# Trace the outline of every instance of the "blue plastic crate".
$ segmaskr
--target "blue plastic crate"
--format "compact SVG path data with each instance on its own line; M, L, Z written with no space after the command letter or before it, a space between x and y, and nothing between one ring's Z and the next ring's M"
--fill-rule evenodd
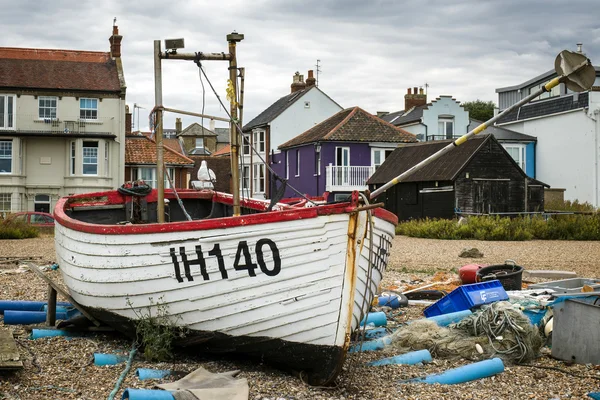
M424 316L429 317L470 309L485 304L492 303L498 301L508 300L508 296L499 280L490 281L464 285L460 286L438 301L424 310Z

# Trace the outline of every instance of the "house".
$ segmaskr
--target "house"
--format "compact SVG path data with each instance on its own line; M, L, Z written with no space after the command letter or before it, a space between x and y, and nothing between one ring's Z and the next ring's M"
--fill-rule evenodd
M596 81L590 91L578 93L571 91L562 83L533 101L512 111L496 122L497 126L515 131L520 133L537 137L535 168L535 177L563 190L565 199L589 203L600 208L600 151L598 150L600 141L600 68L596 67ZM544 84L556 76L556 71L550 70L518 85L497 89L500 110L504 110L537 90Z
M453 218L456 210L468 214L513 213L543 211L544 204L543 187L547 185L528 177L492 134L482 134L474 137L418 170L377 197L376 201L384 201L386 209L396 214L400 220L424 218ZM402 145L394 151L368 181L371 190L375 190L452 142L451 140L442 140Z
M340 200L347 197L354 190L365 190L367 180L400 143L417 142L415 136L376 117L358 107L353 107L341 111L298 136L279 146L280 153L273 156L272 167L278 175L287 179L290 185L302 193L317 196L326 191L330 193L330 200ZM287 187L284 197L298 197L297 193Z
M533 136L523 134L501 127L492 125L486 128L484 133L492 134L511 156L515 161L525 172L529 177L536 178L535 162L537 138ZM471 119L468 128L468 132L474 129L483 123L480 121Z
M0 212L35 211L51 212L59 197L79 193L115 189L124 182L125 138L125 103L126 87L121 59L121 38L115 25L109 40L110 50L106 52L20 48L0 48Z
M405 110L389 113L379 113L380 117L385 121L416 135L417 139L421 141L442 140L460 137L468 132L469 118L469 114L457 100L447 95L442 95L431 102L427 104L427 94L423 93L423 89L418 89L416 86L413 93L409 87L405 99Z
M240 163L241 167L241 188L256 198L270 198L271 178L264 163L273 164L272 156L277 153L280 145L294 138L303 132L343 109L339 105L316 86L312 71L308 71L308 77L305 83L303 75L296 72L291 85L291 93L277 100L243 127L242 159ZM251 152L251 146L255 150Z
M189 155L209 155L217 150L217 134L212 130L206 128L195 122L193 123L183 130L181 130L181 119L177 118L176 125L177 137L182 141L185 152Z
M218 127L213 129L211 124L211 130L215 131L216 137L216 147L215 151L219 151L226 147L228 147L229 149L230 143L230 128L222 128Z

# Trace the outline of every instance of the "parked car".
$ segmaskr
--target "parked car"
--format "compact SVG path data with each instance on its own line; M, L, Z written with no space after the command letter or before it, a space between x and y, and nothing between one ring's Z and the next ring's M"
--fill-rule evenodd
M42 212L38 212L29 211L25 212L19 212L11 214L6 218L5 222L21 222L29 224L40 227L54 227L54 219L52 215L48 213Z

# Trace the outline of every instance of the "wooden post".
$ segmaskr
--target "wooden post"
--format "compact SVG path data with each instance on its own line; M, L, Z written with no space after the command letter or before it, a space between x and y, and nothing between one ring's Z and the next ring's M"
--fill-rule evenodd
M57 295L57 291L50 285L48 285L48 294L47 315L46 322L48 326L55 326L56 320L56 311Z

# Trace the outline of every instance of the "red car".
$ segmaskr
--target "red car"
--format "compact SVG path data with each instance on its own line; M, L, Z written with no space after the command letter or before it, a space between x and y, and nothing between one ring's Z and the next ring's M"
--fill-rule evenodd
M43 212L38 212L29 211L25 212L20 212L14 213L8 216L6 220L7 222L12 221L18 221L40 227L54 227L55 220L51 214Z

